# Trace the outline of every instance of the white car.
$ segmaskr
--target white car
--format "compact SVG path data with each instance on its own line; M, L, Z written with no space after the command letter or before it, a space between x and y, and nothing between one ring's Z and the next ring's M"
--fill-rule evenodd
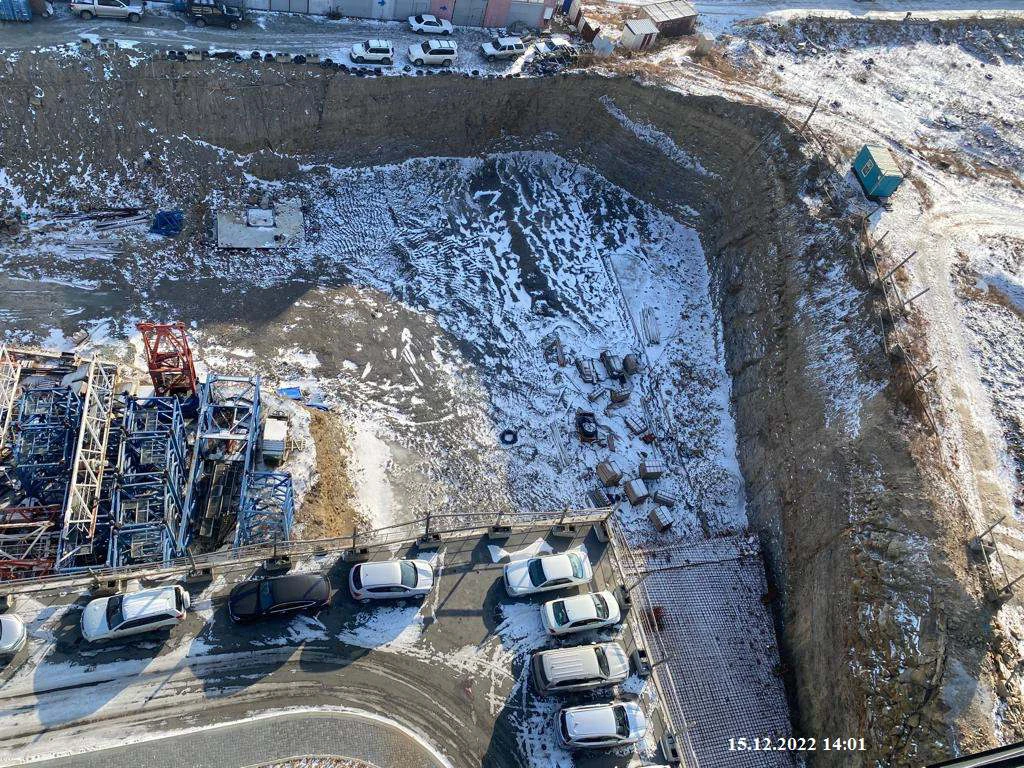
M503 37L494 39L481 45L481 50L484 57L489 61L494 61L498 59L514 59L521 55L525 52L526 47L522 40L518 37Z
M433 587L434 573L430 563L424 560L407 559L355 564L349 575L349 586L352 597L361 602L376 599L398 599L410 597L421 597L427 595Z
M448 19L440 19L435 16L427 14L420 14L408 18L408 22L412 31L422 33L431 34L450 35L453 30L453 25Z
M559 734L562 744L571 749L600 749L613 748L633 744L645 737L647 729L647 719L641 707L633 702L623 702L569 707L562 709L558 716Z
M621 619L620 608L613 594L609 590L548 601L542 607L542 622L549 635L558 636L597 629L617 624Z
M102 18L111 18L124 19L133 23L139 22L144 14L144 2L137 3L125 2L121 0L77 0L69 4L70 10L84 20L90 20L97 17Z
M149 632L177 625L183 620L190 605L190 596L181 586L175 585L141 590L135 592L96 599L89 602L84 609L81 620L81 634L88 641L111 639Z
M504 581L507 594L514 597L586 584L593 580L593 571L588 558L581 553L573 552L561 554L530 558L509 563L504 569Z
M377 63L387 65L394 64L394 48L391 40L372 39L355 44L350 50L350 58L355 63Z
M457 44L453 41L434 39L430 39L418 44L410 45L408 51L409 60L418 67L427 64L438 64L444 66L452 66L457 56Z
M613 685L623 682L629 676L630 666L629 658L622 646L616 642L594 644L536 651L531 660L531 676L537 691L543 694L584 691Z
M550 38L539 42L535 45L536 57L541 58L575 57L578 53L577 49L568 39L562 38Z
M13 657L24 647L27 641L27 631L23 622L18 616L11 614L2 614L0 618L0 657Z

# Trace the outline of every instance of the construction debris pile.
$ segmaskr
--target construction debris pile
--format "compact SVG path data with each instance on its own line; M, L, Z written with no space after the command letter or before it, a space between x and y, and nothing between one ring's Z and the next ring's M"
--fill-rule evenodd
M210 374L203 383L198 383L184 325L140 323L152 385L131 367L97 358L0 346L0 579L33 578L57 572L157 563L215 549L230 540L235 548L288 540L294 509L291 475L264 470L259 440L262 428L259 377L233 377Z

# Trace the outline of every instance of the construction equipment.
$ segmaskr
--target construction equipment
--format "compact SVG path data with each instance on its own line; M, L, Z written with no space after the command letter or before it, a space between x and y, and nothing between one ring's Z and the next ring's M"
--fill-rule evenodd
M147 322L138 324L146 351L147 363L154 388L154 394L158 397L177 396L194 397L197 393L197 380L191 351L188 341L184 324L180 322L170 323L151 323Z

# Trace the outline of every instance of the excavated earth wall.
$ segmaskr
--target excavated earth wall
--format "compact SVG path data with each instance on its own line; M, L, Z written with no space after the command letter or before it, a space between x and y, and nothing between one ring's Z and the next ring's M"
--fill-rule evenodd
M595 76L486 80L457 76L362 78L312 67L245 62L171 62L113 57L57 63L29 56L17 61L0 81L1 164L15 170L47 168L55 183L91 167L119 171L128 187L147 174L161 174L163 187L183 199L202 200L221 160L217 147L250 156L246 170L263 178L296 178L301 164L374 165L420 156L460 156L525 149L553 151L582 164L698 229L711 266L715 299L721 313L751 525L764 545L797 731L810 737L865 737L866 753L818 752L810 758L819 765L906 765L991 742L991 730L976 728L987 690L984 636L987 619L963 551L965 528L943 513L950 500L942 479L923 470L913 426L891 384L855 257L853 227L825 213L811 213L816 168L799 141L775 113L719 98L690 96L624 79ZM857 339L833 349L867 385L854 430L837 419L822 380L822 338ZM837 281L854 287L845 312L829 314L829 292ZM168 139L174 163L164 166L145 161L146 151Z

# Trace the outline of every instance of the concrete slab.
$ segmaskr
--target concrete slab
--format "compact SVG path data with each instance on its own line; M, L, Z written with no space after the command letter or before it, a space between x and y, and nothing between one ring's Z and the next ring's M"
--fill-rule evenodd
M232 249L273 249L301 247L304 243L304 221L300 201L295 198L274 203L272 209L252 208L241 211L218 211L216 229L218 247Z

